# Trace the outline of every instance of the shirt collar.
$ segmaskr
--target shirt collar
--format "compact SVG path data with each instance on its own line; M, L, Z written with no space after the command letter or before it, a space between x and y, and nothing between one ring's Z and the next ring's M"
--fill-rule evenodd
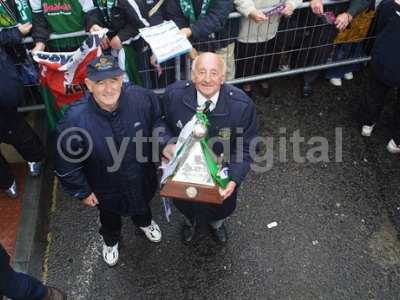
M210 100L212 103L209 110L211 111L215 108L217 104L220 91L219 91L209 99L208 99L202 95L198 90L197 92L197 103L198 107L202 107L201 108L205 106L205 102L208 100Z

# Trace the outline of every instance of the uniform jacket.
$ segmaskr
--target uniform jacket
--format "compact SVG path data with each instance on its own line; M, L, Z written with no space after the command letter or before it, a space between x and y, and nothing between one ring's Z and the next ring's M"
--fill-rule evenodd
M230 151L230 155L224 154L224 159L228 160L229 175L231 180L235 181L240 186L249 170L252 160L250 156L250 142L257 136L256 121L256 114L254 105L250 98L239 89L225 83L221 88L218 101L215 109L210 112L208 116L210 123L209 132L208 134L210 139L217 139L212 148L216 155L220 155L223 151L223 144L229 144ZM168 128L174 136L178 136L182 127L192 118L196 111L197 105L197 93L193 84L189 81L179 81L166 88L163 103L165 118ZM220 219L227 217L232 213L236 205L236 192L230 198L226 199L222 205L218 208L219 212L217 214ZM237 144L243 144L243 151L237 148ZM239 138L243 138L243 143L240 142Z
M93 192L97 197L101 208L123 215L142 214L146 212L147 202L151 200L157 187L156 171L152 159L152 149L150 143L133 142L132 137L150 137L154 127L165 128L161 116L158 99L151 91L132 85L124 85L117 109L112 113L103 110L98 106L90 93L86 94L83 99L71 105L57 129L60 142L57 146L55 166L57 175L66 191L74 197L83 199ZM66 160L60 153L60 148L65 154L67 149L66 139L74 133L83 138L71 146L73 150L83 149L82 155L73 156L77 161ZM127 148L120 167L112 170L106 168L115 165L112 153ZM81 131L73 130L62 138L63 132L72 127L83 129ZM83 153L91 153L88 157L81 162ZM91 141L81 132L83 130L89 134ZM147 161L140 161L141 156ZM90 143L93 147L90 152Z
M376 38L372 52L372 67L379 80L390 86L400 86L400 9L400 5L396 3L392 0L382 2L379 6L376 19Z
M189 19L184 16L180 6L180 0L168 0L164 6L164 20L173 20L179 28L190 27L192 32L191 41L196 49L202 51L213 51L225 47L229 44L232 43L237 36L238 28L238 19L228 20L229 13L233 11L233 4L232 0L216 0L212 1L205 16L202 17L192 24L190 24ZM202 0L194 0L198 2ZM196 44L201 43L201 46Z

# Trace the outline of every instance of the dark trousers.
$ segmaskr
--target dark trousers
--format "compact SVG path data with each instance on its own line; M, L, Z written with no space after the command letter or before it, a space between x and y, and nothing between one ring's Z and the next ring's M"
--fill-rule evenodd
M102 236L106 245L109 246L113 246L120 241L122 224L121 215L104 209L99 209L100 215L100 220L101 226L99 232ZM130 217L135 226L140 227L146 227L151 224L152 216L150 208L149 207L146 214L140 215L134 215Z
M15 119L12 125L4 123L1 124L0 133L0 143L12 144L26 161L35 162L41 161L44 157L44 151L43 146L39 138L22 116L15 114ZM14 178L9 165L0 152L0 189L5 189L9 188L14 180Z
M34 278L28 275L21 273L17 273L10 267L9 262L9 257L4 248L0 244L0 299L2 294L3 295L9 298L19 300L42 300L45 296L47 291L45 286L41 282Z
M387 95L392 87L389 86L382 82L373 74L371 74L369 85L367 92L362 101L362 104L360 109L361 119L361 124L370 126L374 124L378 121L387 100ZM399 99L397 99L395 107L394 116L391 126L393 130L392 137L398 146L400 143L400 106Z

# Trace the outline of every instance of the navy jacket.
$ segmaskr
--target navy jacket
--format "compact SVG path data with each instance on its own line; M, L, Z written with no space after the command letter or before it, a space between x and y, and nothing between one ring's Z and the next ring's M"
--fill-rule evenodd
M72 104L59 124L55 165L57 174L65 190L72 196L83 199L93 192L98 198L100 208L124 215L142 214L146 212L147 204L153 197L158 184L155 167L152 162L152 148L150 142L139 144L138 139L134 142L131 138L151 137L153 128L159 127L165 128L161 115L158 99L153 92L137 86L125 85L122 90L117 109L112 113L102 110L96 103L91 93L87 93L82 100ZM111 153L122 152L126 150L119 168L111 171L108 167L113 167L115 161ZM65 154L76 151L76 155L68 155L72 160L62 156L61 151ZM70 146L67 139L75 134L79 139L71 139ZM89 153L88 158L82 159L85 153ZM68 152L68 146L73 150ZM159 153L154 154L157 158Z
M400 86L400 26L400 5L397 4L392 0L382 2L379 6L376 19L376 38L372 52L372 60L371 64L374 71L378 78L387 85L392 86Z
M230 147L225 146L225 150L229 148L229 155L224 154L224 158L228 160L229 175L231 179L240 185L243 181L250 168L252 161L250 154L250 142L257 136L256 113L254 105L251 99L241 90L225 83L221 88L218 101L214 110L209 113L208 117L210 122L209 133L208 133L210 140L215 139L212 149L216 155L220 155L223 151L224 144ZM179 81L166 88L163 103L165 118L168 128L174 136L178 136L182 127L191 119L196 112L197 104L197 92L191 81ZM230 198L226 199L222 205L217 208L217 214L219 219L225 218L231 214L235 208L236 204L236 192ZM242 151L236 147L243 145Z
M190 27L192 31L191 41L196 49L202 51L214 51L224 47L233 42L237 35L238 34L239 18L228 20L229 13L233 11L233 0L216 0L212 1L205 16L202 17L192 24L190 24L189 19L185 17L181 9L179 0L168 0L164 5L164 20L173 20L179 28ZM203 0L194 0L198 2Z

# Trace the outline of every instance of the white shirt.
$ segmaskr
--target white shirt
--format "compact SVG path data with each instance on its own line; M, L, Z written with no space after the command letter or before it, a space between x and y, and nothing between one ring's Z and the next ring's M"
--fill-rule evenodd
M209 108L209 111L211 111L215 109L218 99L219 95L219 91L213 96L209 99L208 99L202 95L198 90L197 93L197 103L200 108L204 109L206 100L210 100L212 102Z

